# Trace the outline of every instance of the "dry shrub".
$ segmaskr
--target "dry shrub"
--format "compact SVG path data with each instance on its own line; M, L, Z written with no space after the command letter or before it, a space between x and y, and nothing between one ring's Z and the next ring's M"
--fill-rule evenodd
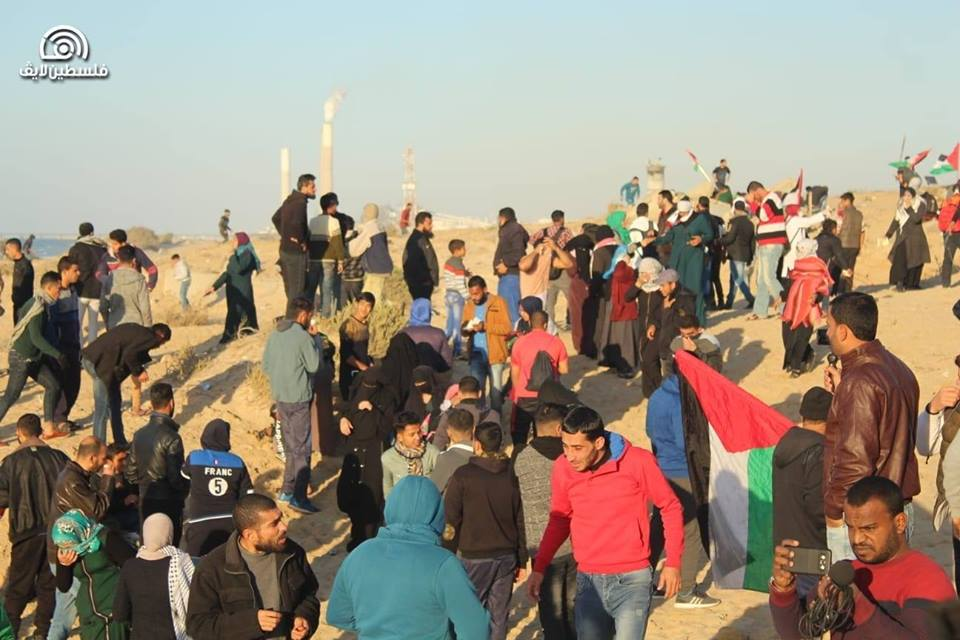
M369 352L372 357L382 357L386 352L390 339L402 329L408 323L409 307L409 295L406 302L397 302L391 301L391 295L387 293L385 302L378 301L369 321L369 331L370 335ZM330 318L321 320L320 330L335 342L339 343L339 329L343 322L349 318L352 312L352 305L349 305ZM404 285L403 293L407 293Z
M242 385L246 386L256 398L270 400L272 395L269 379L263 370L260 362L249 362L248 365L246 375L243 381Z
M187 327L188 326L204 326L210 323L210 318L207 309L197 305L193 305L185 310L179 308L170 311L165 320L171 326Z
M151 229L144 227L132 227L126 230L128 243L140 248L150 250L155 250L159 249L161 242L157 234Z
M209 355L202 356L198 354L193 346L185 346L169 356L170 360L167 369L167 376L172 377L182 383L189 379L192 375L207 365L213 357Z

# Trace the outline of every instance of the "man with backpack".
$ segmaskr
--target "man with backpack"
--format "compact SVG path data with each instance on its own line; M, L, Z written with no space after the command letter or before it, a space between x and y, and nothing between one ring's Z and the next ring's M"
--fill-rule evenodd
M567 373L569 369L568 355L562 340L547 331L548 317L544 311L536 311L530 316L531 330L516 340L511 352L511 398L513 405L512 427L514 444L526 444L527 439L538 404L537 396L541 385L546 381Z
M566 321L555 316L555 308L559 293L563 294L569 308L570 305L569 293L571 282L567 270L557 267L552 264L549 275L549 280L546 298L546 311L560 330L568 330ZM565 213L561 210L554 210L551 215L552 225L536 232L531 239L531 245L536 246L545 239L549 238L559 249L564 250L567 243L573 238L573 234L565 226ZM553 263L557 262L557 258L553 258Z

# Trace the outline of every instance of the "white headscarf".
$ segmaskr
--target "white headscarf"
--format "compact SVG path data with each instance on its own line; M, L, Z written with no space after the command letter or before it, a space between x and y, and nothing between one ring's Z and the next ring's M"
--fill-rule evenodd
M795 244L796 258L800 259L816 255L818 247L816 239L804 238L799 240Z
M149 561L156 561L169 557L170 561L168 572L168 595L173 624L177 640L189 640L186 630L186 619L190 588L194 572L194 565L190 556L173 546L173 523L167 515L162 513L154 513L143 521L143 544L137 552L137 557Z

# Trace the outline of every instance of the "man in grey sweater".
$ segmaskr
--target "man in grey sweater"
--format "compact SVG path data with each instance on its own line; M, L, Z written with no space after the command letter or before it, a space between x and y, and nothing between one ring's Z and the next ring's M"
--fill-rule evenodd
M551 486L550 479L555 460L564 454L560 431L565 409L559 405L541 403L535 414L536 435L532 441L515 456L514 469L519 483L524 513L526 533L530 556L534 557L538 551L535 545L540 539L548 523L550 514ZM539 601L539 617L546 639L555 639L575 638L574 605L577 588L577 568L568 539L560 548L545 573Z
M302 296L290 301L287 318L278 322L275 330L268 339L263 358L263 369L269 378L273 399L276 403L281 426L286 456L283 482L279 501L288 502L291 508L302 513L312 514L319 510L307 499L307 489L310 477L311 432L310 407L313 396L313 377L320 364L320 354L315 341L307 330L313 310L313 303Z
M466 464L474 454L473 442L474 438L474 415L466 409L454 408L447 413L447 431L450 441L449 447L438 456L435 468L430 476L440 491L444 492L451 477L458 468Z
M117 251L118 267L107 275L101 290L100 309L106 316L108 330L127 322L149 327L153 324L149 291L146 279L140 272L136 264L135 249L129 245L123 245Z

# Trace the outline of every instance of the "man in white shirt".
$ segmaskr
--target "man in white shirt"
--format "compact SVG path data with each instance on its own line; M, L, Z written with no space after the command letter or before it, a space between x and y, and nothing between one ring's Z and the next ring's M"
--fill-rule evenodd
M178 292L180 305L182 310L187 310L190 306L188 298L188 294L191 283L191 273L190 268L186 261L178 254L174 254L171 258L173 269L173 277L178 286Z

